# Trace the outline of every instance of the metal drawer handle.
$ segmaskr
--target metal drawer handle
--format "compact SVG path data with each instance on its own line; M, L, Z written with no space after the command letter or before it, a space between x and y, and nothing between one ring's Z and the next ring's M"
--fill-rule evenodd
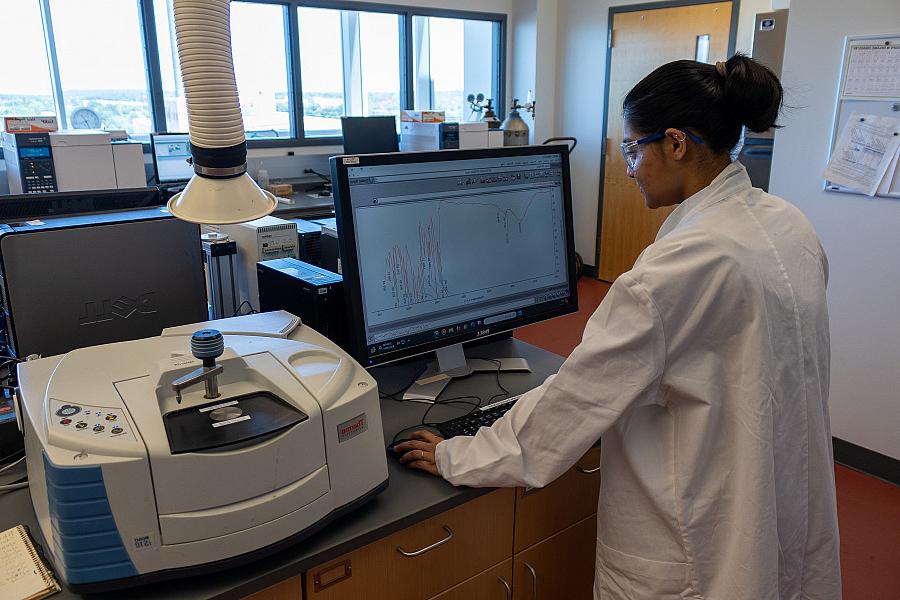
M535 569L528 563L523 561L524 566L528 569L532 577L532 600L537 600L537 575Z
M580 466L576 466L576 471L583 474L591 474L599 472L601 468L601 466L596 466L598 467L594 468L587 469Z
M511 600L512 596L512 592L510 584L502 576L498 576L497 579L502 583L506 590L506 596L507 600Z
M409 557L414 557L419 556L444 544L450 541L454 537L454 533L448 526L444 525L443 528L447 533L446 537L426 547L416 551L408 552L404 551L401 547L397 546L397 551L404 556Z

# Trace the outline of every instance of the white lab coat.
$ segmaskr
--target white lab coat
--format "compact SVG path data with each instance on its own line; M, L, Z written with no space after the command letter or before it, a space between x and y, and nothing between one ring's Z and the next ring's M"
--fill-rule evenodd
M834 475L827 404L830 350L825 294L828 263L814 231L799 209L752 186L742 165L732 162L709 185L676 208L632 270L618 278L586 326L583 339L558 372L538 388L524 395L506 416L473 437L457 437L439 444L435 458L440 473L454 485L543 487L567 470L602 436L602 479L599 509L595 599L839 600L841 594Z

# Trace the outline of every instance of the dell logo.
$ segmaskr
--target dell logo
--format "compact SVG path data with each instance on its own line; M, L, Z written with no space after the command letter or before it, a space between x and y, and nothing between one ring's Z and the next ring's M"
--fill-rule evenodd
M490 334L490 329L482 329L477 332L476 337L481 337Z
M114 300L110 299L95 302L91 301L84 304L84 314L79 317L79 325L91 325L111 321L116 318L126 319L136 314L153 314L157 312L154 292L149 292L133 298L124 295Z

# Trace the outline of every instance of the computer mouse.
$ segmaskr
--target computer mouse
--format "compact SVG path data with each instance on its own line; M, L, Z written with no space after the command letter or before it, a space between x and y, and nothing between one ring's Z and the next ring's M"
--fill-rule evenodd
M394 451L395 446L412 440L408 438L404 438L396 441L390 444L386 447L386 451L391 455L398 456Z

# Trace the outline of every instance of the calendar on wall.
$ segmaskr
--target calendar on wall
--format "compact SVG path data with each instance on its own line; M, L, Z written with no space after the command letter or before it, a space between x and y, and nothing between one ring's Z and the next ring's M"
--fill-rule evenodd
M900 80L900 34L849 36L845 38L842 68L832 133L829 162L826 171L825 190L900 198Z

